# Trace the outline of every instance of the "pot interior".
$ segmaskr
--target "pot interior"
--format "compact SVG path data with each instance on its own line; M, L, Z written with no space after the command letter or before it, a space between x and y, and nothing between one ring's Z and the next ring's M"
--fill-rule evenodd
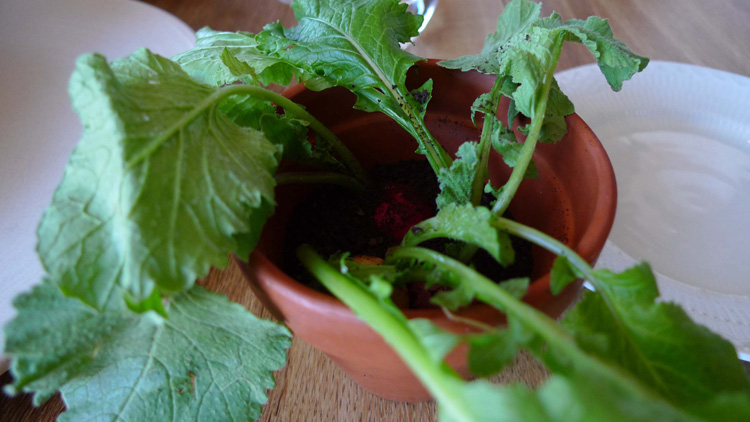
M603 148L591 131L577 116L569 116L569 133L556 144L538 146L533 158L540 173L537 178L524 180L509 208L516 220L542 231L571 246L590 262L595 260L605 240L614 217L614 176ZM354 95L340 87L314 93L297 86L285 94L303 105L342 139L366 168L401 160L424 157L415 153L418 144L397 124L381 113L366 113L352 108L355 101ZM479 141L481 118L478 114L476 127L471 121L470 108L476 97L492 88L493 78L473 72L455 72L425 62L408 75L411 86L416 88L431 77L435 86L426 117L426 125L451 155L466 141ZM282 251L281 242L294 205L313 189L307 186L283 186L278 188L276 213L266 226L259 247L272 262L279 265ZM533 283L530 292L548 290L548 277L544 277L551 268L555 256L535 246L532 251L534 262L532 279L541 283ZM493 186L502 186L511 171L497 154L493 154L489 164ZM498 115L506 115L507 103L502 105Z

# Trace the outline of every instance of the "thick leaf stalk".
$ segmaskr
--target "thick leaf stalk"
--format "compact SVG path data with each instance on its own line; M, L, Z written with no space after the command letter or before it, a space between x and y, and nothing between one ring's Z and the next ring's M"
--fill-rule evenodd
M508 207L523 179L532 160L533 154L542 129L545 118L550 91L554 80L554 72L561 53L562 45L562 41L553 44L554 48L551 61L543 81L538 101L531 117L531 127L526 138L516 165L513 169L509 178L503 188L500 196L493 206L492 211L497 215L502 215Z
M455 393L455 389L462 383L462 379L445 363L437 364L430 358L430 353L407 324L407 319L391 304L387 306L371 292L362 285L342 274L325 261L310 246L304 245L298 249L298 257L308 270L333 294L343 302L383 337L386 342L398 353L436 400L440 402L456 421L470 422L474 421L470 403L466 403Z

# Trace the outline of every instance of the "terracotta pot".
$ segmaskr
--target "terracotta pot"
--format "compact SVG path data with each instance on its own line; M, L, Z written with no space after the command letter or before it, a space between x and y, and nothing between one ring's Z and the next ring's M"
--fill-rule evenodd
M326 354L361 386L381 397L403 401L424 401L431 397L384 341L345 306L332 296L313 290L287 276L275 263L279 262L287 221L295 204L309 189L302 187L286 186L277 190L278 205L275 215L266 226L260 242L247 263L240 263L257 296L267 308L290 327L294 334ZM616 204L616 183L610 162L600 143L587 125L577 115L567 118L569 131L564 140L552 145L539 145L534 157L540 177L524 181L510 208L517 220L554 236L570 246L592 264L603 247L613 222ZM352 109L354 96L341 88L312 93L298 85L284 94L302 104L342 139L366 167L415 157L416 143L399 127L382 114L360 112ZM492 87L492 78L474 72L464 73L443 69L430 62L419 65L409 77L410 85L417 86L429 77L433 79L435 88L428 108L427 125L451 154L465 140L478 140L479 132L470 119L470 107L475 98ZM533 280L525 301L553 317L559 316L575 299L581 287L580 281L571 285L560 295L554 297L549 290L549 272L554 257L535 246ZM440 326L456 332L471 332L471 328L447 319L439 309L406 310L408 318L428 318ZM495 325L505 323L503 315L484 304L474 304L461 311L461 315ZM464 376L468 376L464 348L449 354L448 362ZM509 175L509 170L496 158L489 166L496 186Z

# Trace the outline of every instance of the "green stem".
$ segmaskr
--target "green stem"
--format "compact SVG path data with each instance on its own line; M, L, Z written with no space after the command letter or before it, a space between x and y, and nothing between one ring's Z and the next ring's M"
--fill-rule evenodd
M412 94L402 89L398 88L391 90L391 94L399 103L403 112L414 130L412 134L420 145L420 149L425 153L427 159L436 175L439 174L441 168L450 168L453 160L438 141L434 137L427 127L423 117L412 108L406 98Z
M566 245L550 236L540 231L530 227L505 218L498 218L492 225L499 229L523 238L559 256L563 256L567 258L570 264L578 270L580 276L591 283L600 292L602 298L613 315L619 315L613 303L613 299L609 295L609 290L602 285L600 279L595 276L594 271L587 261ZM619 318L615 318L619 325Z
M419 117L418 122L419 125L417 129L419 133L421 133L426 142L422 141L421 143L423 147L428 153L434 157L433 160L439 163L437 166L433 165L433 170L437 176L439 173L441 168L445 168L447 169L451 167L453 160L450 156L427 128L423 118Z
M583 354L575 345L573 338L552 319L542 312L525 304L506 291L496 283L480 274L471 268L458 261L433 250L419 247L403 247L395 250L389 257L387 261L395 260L412 259L430 263L452 274L456 275L455 279L470 289L476 296L480 300L496 307L507 314L519 319L526 326L542 336L550 344L568 353L577 354Z
M279 185L296 183L309 184L331 184L341 186L356 192L360 192L364 190L364 185L358 180L350 176L338 173L322 172L289 172L287 173L280 173L275 176L276 183Z
M554 79L554 72L561 53L562 42L556 43L556 47L553 53L553 59L545 77L544 83L542 87L542 91L531 117L531 127L520 153L517 163L513 170L509 179L503 187L501 195L496 202L492 210L496 215L500 216L505 212L522 181L532 158L544 120L551 86Z
M358 317L371 326L401 357L431 394L456 421L470 422L474 420L472 416L472 406L463 400L461 395L456 394L456 388L464 381L446 364L437 365L430 357L430 353L408 326L406 318L400 313L396 314L386 309L374 295L339 272L326 262L310 247L310 246L304 245L297 250L298 257L309 271L332 293L356 313Z
M480 151L480 157L478 167L472 183L471 194L471 203L476 206L480 204L485 184L488 174L488 165L490 153L492 150L492 135L494 127L498 123L496 114L500 99L500 95L493 95L490 99L490 103L487 109L492 110L491 114L485 113L479 147ZM499 93L500 87L503 84L504 78L498 77L495 81L491 93Z
M480 151L479 163L471 187L471 203L476 206L480 205L482 196L484 190L485 182L489 174L488 169L489 156L492 149L492 135L494 131L494 127L498 124L496 114L499 103L500 95L493 95L490 100L489 110L493 110L493 114L485 114L483 124L479 147ZM478 250L477 246L468 243L463 245L458 255L459 260L464 263L468 263L474 256ZM499 92L499 89L505 79L498 77L495 81L491 93Z
M454 284L459 283L473 293L476 298L497 308L538 336L546 343L546 347L529 349L543 360L550 350L555 356L563 357L570 367L566 370L562 365L555 370L562 372L573 371L601 380L602 385L618 385L625 393L651 401L665 401L662 397L629 373L611 365L586 352L578 346L573 336L546 314L524 303L506 291L500 286L458 261L432 250L418 247L399 248L391 254L387 261L400 260L416 260L432 264L444 272L453 274ZM529 235L529 240L537 240L551 249L570 254L569 259L577 256L574 252L559 242L533 229L503 218L500 226L507 228L509 232L525 237ZM590 268L580 257L574 261L583 266L579 269ZM685 416L679 409L674 409L679 413Z
M593 270L589 264L573 250L561 242L546 234L540 231L525 225L506 218L501 217L492 222L493 226L501 230L525 239L557 255L566 257L569 261L585 278L593 283L597 283L593 274Z
M234 95L250 95L270 101L281 107L290 114L300 119L308 122L310 127L322 137L328 141L341 160L358 180L365 182L367 178L365 170L345 145L324 125L302 107L282 95L264 88L255 86L238 84L222 88L205 98L158 137L154 139L134 157L128 162L128 166L131 168L150 155L182 128L188 125L206 111L224 99Z
M559 241L540 231L508 219L500 218L492 225L500 229L524 238L558 255L566 257L571 265L578 271L580 276L592 283L611 314L612 324L617 326L614 331L625 332L630 331L627 322L623 320L621 313L616 304L617 300L613 295L613 290L607 287L601 279L596 276L591 266L573 250ZM622 346L627 348L642 362L649 362L649 358L643 354L642 350L636 342L628 346ZM652 362L646 366L653 380L661 384L659 389L666 392L661 376L652 368L657 362ZM627 336L626 341L629 341Z
M501 333L501 328L493 326L480 321L469 318L459 316L450 311L447 307L441 306L440 308L445 316L452 321L458 322L465 325L473 327L482 333Z
M472 259L479 249L476 245L465 243L461 249L458 255L459 260L464 263L468 263Z
M471 203L476 206L480 205L482 196L488 173L487 169L491 147L491 135L492 129L497 122L493 122L494 116L485 116L479 145L480 155L478 167L472 183L471 192Z

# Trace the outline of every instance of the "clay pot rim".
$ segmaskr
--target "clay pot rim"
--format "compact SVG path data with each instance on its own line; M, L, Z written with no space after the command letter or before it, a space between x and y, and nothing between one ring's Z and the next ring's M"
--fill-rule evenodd
M591 222L581 236L577 244L568 246L590 263L596 259L607 236L602 241L600 233L609 233L614 221L617 193L615 175L608 156L601 143L591 129L576 113L566 117L567 125L581 125L584 131L590 132L595 142L591 152L600 178L600 189L605 192L610 191L612 195L598 195ZM251 254L246 263L234 255L235 260L242 266L247 265L256 269L258 275L268 280L274 280L276 291L293 300L297 305L311 308L331 314L335 314L344 319L362 322L345 304L333 296L313 289L287 275L265 255L261 242ZM532 280L523 301L532 305L541 304L553 298L550 289L550 272ZM429 309L402 309L407 318L426 318L436 321L446 321L450 318L439 308ZM497 312L495 308L483 303L474 303L461 309L457 314L478 319ZM288 98L292 98L308 89L302 83L286 89L282 94ZM441 59L428 59L417 65L436 66Z

